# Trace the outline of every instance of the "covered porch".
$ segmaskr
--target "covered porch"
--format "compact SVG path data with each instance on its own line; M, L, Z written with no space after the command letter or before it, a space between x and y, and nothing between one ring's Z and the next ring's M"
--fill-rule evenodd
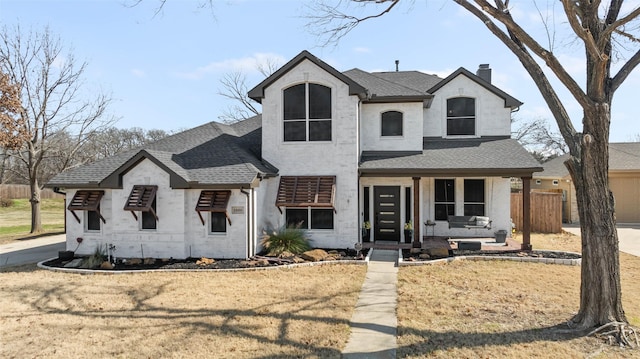
M540 166L518 142L509 138L492 138L468 139L425 139L423 152L363 152L360 167L361 208L363 228L370 227L369 239L372 243L362 243L371 248L395 244L399 248L411 247L416 248L445 245L453 249L461 242L475 241L480 243L481 248L488 247L496 230L511 233L510 204L510 178L520 178L527 184L523 190L523 210L522 243L509 240L508 249L531 250L530 235L530 180L533 173L541 170ZM452 225L451 218L475 217L480 216L489 221L489 225ZM381 241L393 241L388 244Z

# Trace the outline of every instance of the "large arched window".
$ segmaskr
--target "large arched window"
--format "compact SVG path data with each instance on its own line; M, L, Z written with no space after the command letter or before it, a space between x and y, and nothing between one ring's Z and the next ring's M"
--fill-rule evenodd
M396 111L388 111L381 114L381 136L403 136L403 113Z
M284 141L331 141L331 118L332 114L331 93L331 88L322 85L310 83L306 83L292 86L284 90L283 94L284 100L283 106L284 134Z
M447 100L447 136L464 135L475 135L475 99L466 97L458 97L456 98L451 98Z

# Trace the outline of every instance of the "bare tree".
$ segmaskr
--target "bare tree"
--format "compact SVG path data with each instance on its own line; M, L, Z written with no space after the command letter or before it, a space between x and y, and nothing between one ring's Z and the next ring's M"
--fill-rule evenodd
M260 114L260 109L257 103L248 97L249 89L246 84L246 74L241 71L234 71L224 75L220 82L222 86L222 90L218 91L218 94L228 99L233 100L234 104L226 108L218 118L223 122L229 124L244 120L256 115ZM280 63L274 58L267 58L266 61L257 63L256 68L265 78L271 75L280 67Z
M640 6L621 13L623 0L611 0L604 4L600 1L580 0L561 0L565 19L578 42L584 46L586 69L586 83L584 88L571 76L551 47L546 48L519 24L512 16L510 9L519 6L506 0L455 0L456 3L483 23L494 37L500 40L518 59L536 84L554 117L571 156L565 163L575 184L582 235L582 253L580 310L572 319L572 324L580 329L606 325L617 328L618 341L628 345L622 330L627 322L621 299L619 252L614 209L614 199L609 187L608 171L611 106L614 93L624 82L640 61L638 18L640 14ZM356 4L377 6L372 15L354 16L344 13L339 6L317 2L309 17L311 27L326 35L329 41L337 41L361 22L381 16L392 10L400 0L352 0ZM545 64L583 109L582 134L576 130L564 105L539 62ZM613 59L621 61L622 65L614 76L610 73Z
M560 133L552 130L550 125L546 119L538 118L528 121L512 120L512 126L516 124L515 130L512 133L512 138L516 139L537 159L541 162L545 162L558 156L568 153L568 148Z
M57 164L57 170L63 170L72 164L77 152L96 130L113 122L114 118L106 116L106 110L111 101L109 96L99 93L92 97L83 85L82 77L87 65L85 62L78 63L70 52L66 54L59 38L53 36L47 28L40 32L30 31L24 34L19 27L9 28L4 26L0 33L0 70L9 76L9 81L20 87L21 105L17 114L22 131L27 133L26 139L22 139L9 154L15 158L21 170L17 174L25 179L30 184L31 222L31 233L42 232L40 212L40 194L42 186L55 174L51 169L53 159Z

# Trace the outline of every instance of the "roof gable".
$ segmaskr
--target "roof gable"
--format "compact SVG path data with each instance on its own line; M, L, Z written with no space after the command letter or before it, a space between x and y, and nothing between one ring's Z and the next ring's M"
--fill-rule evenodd
M271 175L277 173L277 169L262 160L260 154L261 132L261 115L230 125L213 122L164 138L141 148L112 156L56 175L46 186L53 187L76 188L120 188L123 175L145 159L150 160L170 175L170 183L172 188L198 188L231 187L235 188L251 186L258 177Z
M505 102L505 107L515 108L521 106L523 103L511 96L494 85L486 81L478 76L474 74L462 67L461 67L455 71L444 79L428 90L428 92L433 94L457 77L460 76L465 76L499 97L503 98Z
M359 84L307 51L305 50L291 60L248 92L248 96L252 99L260 103L264 96L264 89L269 86L285 74L290 71L303 61L308 60L343 82L349 86L349 94L364 97L366 90Z

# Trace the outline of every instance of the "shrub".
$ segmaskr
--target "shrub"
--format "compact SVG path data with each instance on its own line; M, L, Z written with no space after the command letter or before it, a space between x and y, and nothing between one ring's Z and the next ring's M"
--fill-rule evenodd
M106 256L102 250L101 246L99 245L98 245L93 255L90 256L85 258L82 262L80 266L80 268L92 269L97 268L106 260Z
M12 199L4 198L0 198L0 207L5 207L3 208L12 207L14 203L14 202Z
M276 230L263 232L261 244L269 256L277 256L286 251L296 254L300 254L310 249L311 248L306 230L300 228L300 224L294 227L289 227L283 226Z

